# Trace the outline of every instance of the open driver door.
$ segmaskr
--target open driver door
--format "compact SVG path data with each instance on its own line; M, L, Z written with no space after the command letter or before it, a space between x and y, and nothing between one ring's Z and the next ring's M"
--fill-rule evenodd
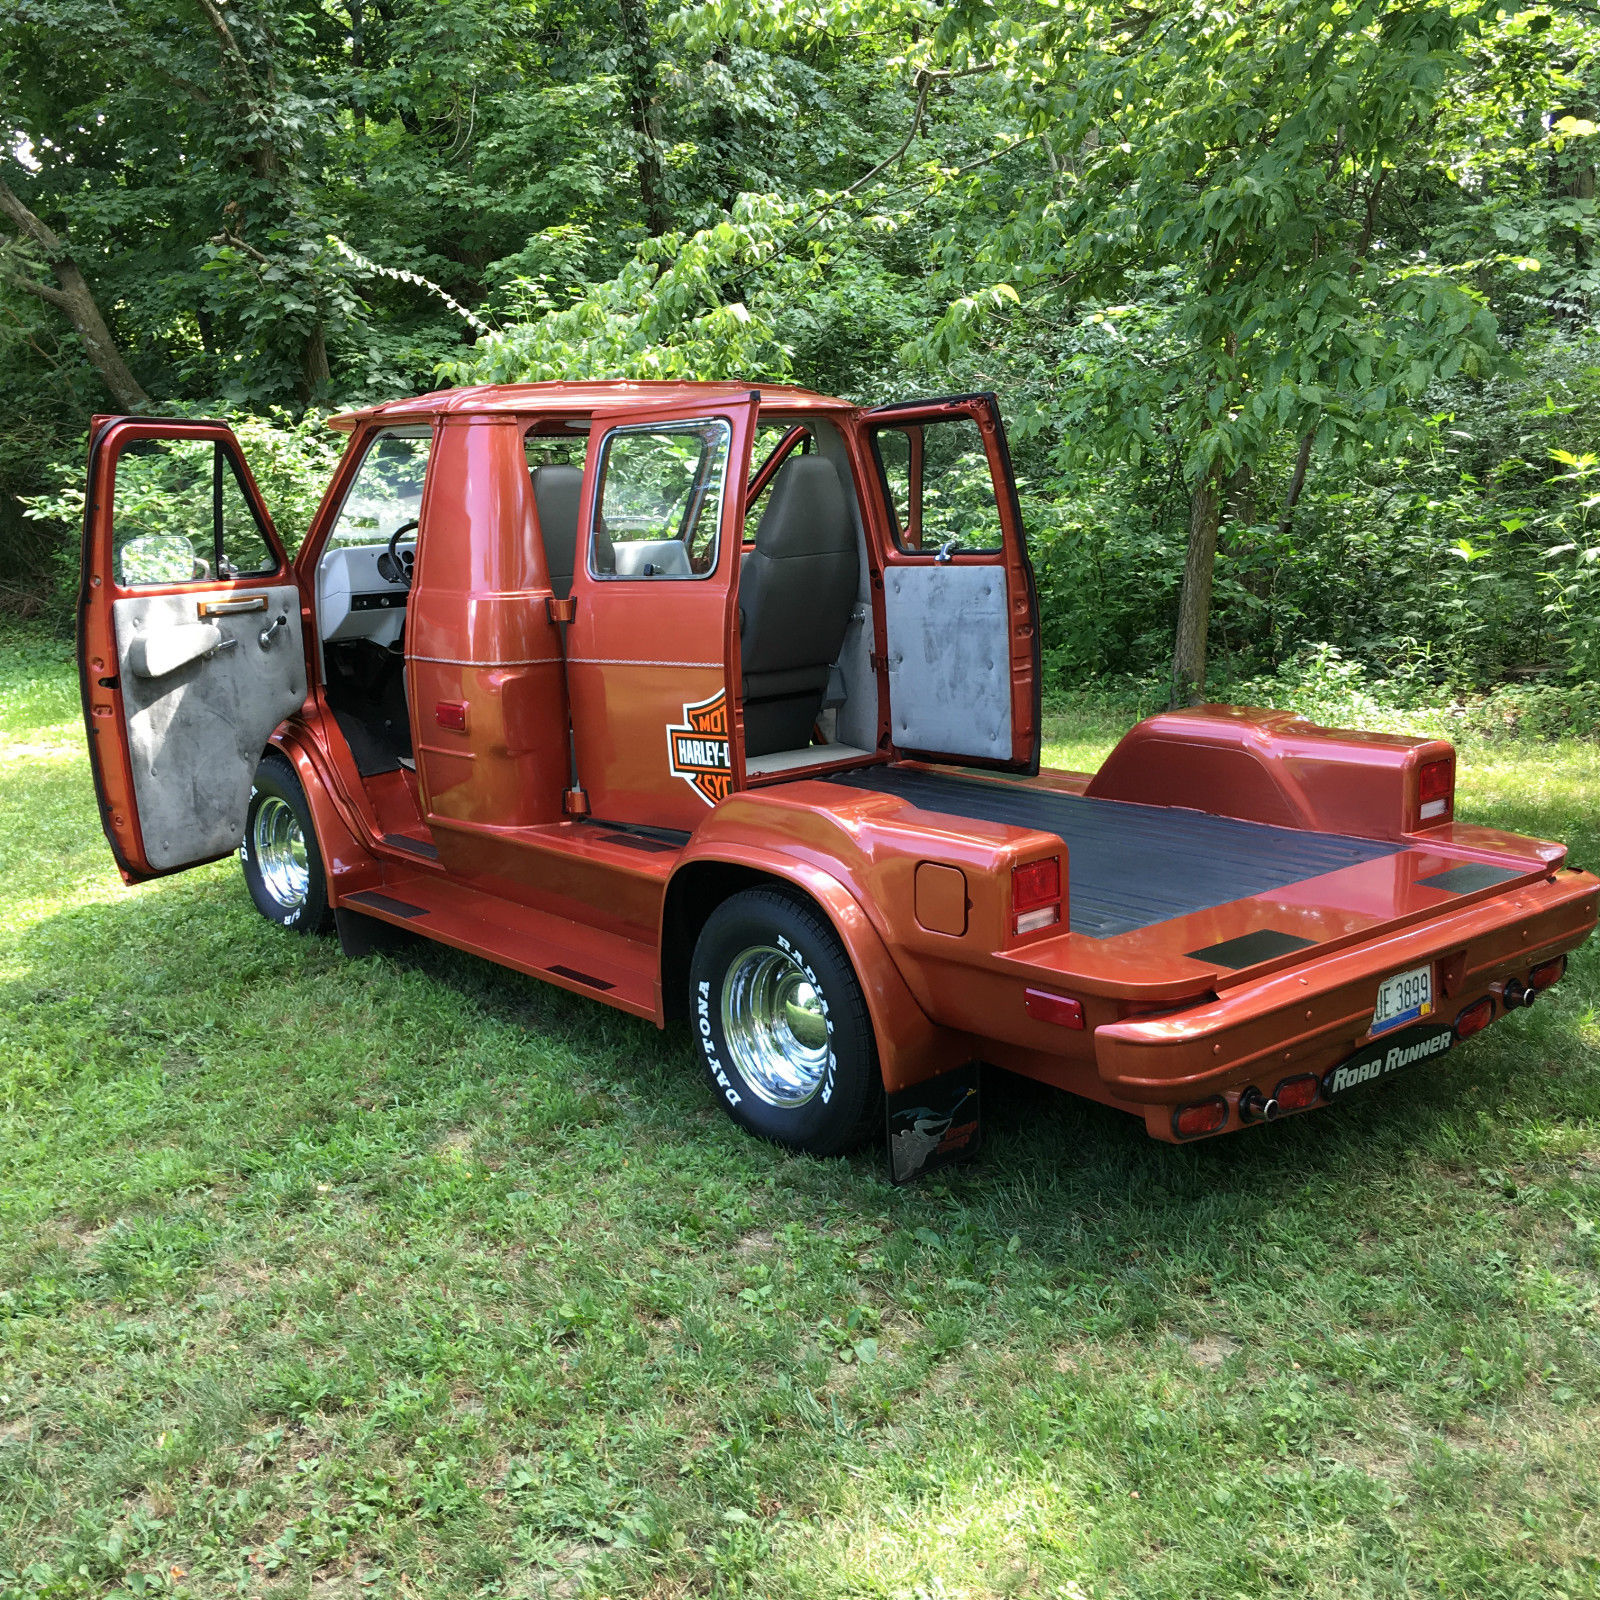
M232 431L219 422L95 417L91 429L78 616L80 680L89 751L106 835L125 881L138 882L223 857L241 844L254 774L273 731L305 701L306 675L300 593Z
M889 739L899 756L1036 773L1039 765L1040 677L1037 601L1005 435L993 393L881 406L863 413L887 510L888 543L882 551L881 614L875 618L888 683Z

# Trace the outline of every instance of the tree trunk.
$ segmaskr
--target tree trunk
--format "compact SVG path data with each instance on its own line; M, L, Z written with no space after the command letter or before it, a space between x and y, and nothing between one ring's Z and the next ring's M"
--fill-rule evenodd
M1221 504L1221 469L1214 466L1192 491L1186 561L1181 590L1169 703L1174 707L1198 703L1203 697L1206 675L1207 640Z
M645 0L618 0L629 84L629 111L636 142L637 175L641 202L649 234L658 236L671 230L674 222L666 203L659 133L659 118L656 97L656 63Z
M365 31L364 0L349 0L348 10L351 23L351 38L350 61L352 72L356 79L352 101L352 114L355 130L358 136L364 135L366 130L366 111L365 104L366 86L362 76L365 66Z
M324 325L320 315L306 338L302 354L302 369L299 394L302 405L310 405L316 397L331 381Z
M1285 538L1292 529L1294 514L1305 484L1314 437L1314 432L1307 432L1302 438L1293 471L1286 492L1278 525L1278 535Z
M149 408L152 400L134 378L104 320L87 283L60 237L29 210L0 178L0 209L45 256L56 279L56 286L40 283L17 271L8 271L7 278L13 285L58 308L69 318L81 341L87 355L121 411L130 412Z

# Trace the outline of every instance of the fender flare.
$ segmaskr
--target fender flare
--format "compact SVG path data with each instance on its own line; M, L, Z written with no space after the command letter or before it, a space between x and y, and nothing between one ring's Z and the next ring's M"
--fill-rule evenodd
M376 873L379 863L341 815L307 730L289 721L275 730L266 748L287 758L296 773L310 810L327 879L329 906L336 908L345 894L365 886L368 878Z
M751 846L725 847L688 854L675 868L664 895L660 942L664 967L674 886L697 867L717 866L749 872L801 891L820 908L843 945L862 990L872 1023L885 1090L892 1093L964 1064L972 1055L961 1037L931 1021L918 1003L883 940L858 900L839 879L811 862Z

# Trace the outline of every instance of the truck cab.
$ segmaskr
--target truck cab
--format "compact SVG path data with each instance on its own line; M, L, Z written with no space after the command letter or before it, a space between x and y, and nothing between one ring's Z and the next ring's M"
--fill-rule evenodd
M816 1152L846 1148L889 1115L924 1159L969 1125L967 1063L988 1060L1137 1113L1159 1138L1205 1137L1336 1098L1333 1070L1383 1042L1442 1040L1548 986L1595 922L1596 880L1565 870L1561 847L1456 824L1448 744L1316 728L1280 713L1208 706L1136 727L1097 774L1041 773L1037 602L999 408L992 394L865 408L787 387L617 382L450 390L335 417L349 445L305 538L290 560L233 435L223 423L97 417L91 438L79 626L84 709L105 831L124 878L139 882L239 851L255 905L288 928L336 927L352 951L391 926L457 946L658 1022L688 1018L713 1091L750 1130Z

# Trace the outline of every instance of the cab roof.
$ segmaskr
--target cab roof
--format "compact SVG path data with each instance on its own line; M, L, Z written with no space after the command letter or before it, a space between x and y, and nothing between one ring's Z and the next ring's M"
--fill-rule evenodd
M448 389L335 414L328 424L344 433L367 421L415 421L445 415L480 413L548 413L552 415L620 409L642 402L689 405L757 392L764 408L851 410L851 403L790 385L725 381L709 382L666 380L605 380L485 385Z

